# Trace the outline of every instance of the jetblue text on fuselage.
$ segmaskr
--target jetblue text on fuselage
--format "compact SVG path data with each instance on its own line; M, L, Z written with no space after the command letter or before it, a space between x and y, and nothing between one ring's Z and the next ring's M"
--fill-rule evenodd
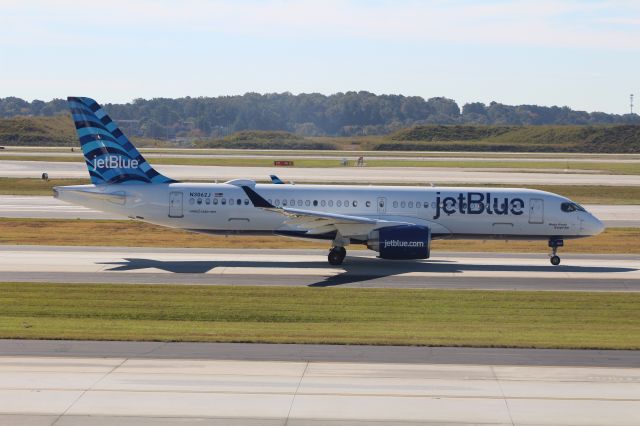
M134 169L139 166L139 162L135 159L131 159L116 155L109 155L109 156L98 158L97 157L93 159L93 165L94 169Z
M442 197L437 191L436 202L436 212L432 219L439 219L442 213L447 215L456 214L468 214L472 215L485 214L506 215L510 214L517 215L522 215L525 203L521 198L497 197L493 196L490 192L485 193L475 192L460 193L456 196L450 196Z

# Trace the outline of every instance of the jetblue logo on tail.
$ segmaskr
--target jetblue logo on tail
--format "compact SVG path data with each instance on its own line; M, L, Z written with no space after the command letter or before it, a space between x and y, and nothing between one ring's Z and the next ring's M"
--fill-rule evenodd
M159 173L150 166L135 147L107 114L99 104L92 99L83 97L68 97L71 115L74 122L92 183L96 185L103 184L169 183L175 181Z
M109 155L111 156L100 158L93 158L93 165L94 169L134 169L138 168L139 164L138 160L125 158L121 156Z

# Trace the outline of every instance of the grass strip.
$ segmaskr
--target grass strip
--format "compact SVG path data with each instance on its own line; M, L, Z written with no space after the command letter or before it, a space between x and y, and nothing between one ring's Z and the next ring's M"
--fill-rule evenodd
M537 189L560 194L582 204L640 204L640 186L588 186L566 185L536 185L538 186L526 186L531 189ZM34 178L12 178L0 177L0 195L52 195L52 187L57 186L89 184L89 179L53 179L46 181ZM507 187L507 185L481 185L485 187ZM472 186L468 184L451 184L447 186ZM281 176L286 179L286 171Z
M499 347L640 349L640 294L544 292L468 291L397 289L322 289L279 287L161 286L135 285L0 283L0 338L234 342L411 345Z
M135 221L40 219L15 219L5 218L0 220L0 244L31 245L90 246L165 247L204 248L271 248L275 249L310 248L329 249L329 242L306 241L275 236L256 236L236 235L224 236L197 234ZM565 241L565 247L561 248L561 253L582 253L631 254L640 253L640 228L610 228L600 235L583 239ZM459 240L434 240L432 244L433 251L500 252L545 253L549 251L546 241ZM361 245L348 246L348 250L363 249ZM92 235L101 235L98 239L86 238Z

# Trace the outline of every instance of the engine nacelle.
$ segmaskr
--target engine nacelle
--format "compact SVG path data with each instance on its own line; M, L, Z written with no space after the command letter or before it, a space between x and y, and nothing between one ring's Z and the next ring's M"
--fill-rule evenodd
M387 227L372 231L368 236L367 245L369 249L379 252L381 258L388 259L425 259L430 257L430 251L431 233L429 227L414 225L397 225L399 226Z

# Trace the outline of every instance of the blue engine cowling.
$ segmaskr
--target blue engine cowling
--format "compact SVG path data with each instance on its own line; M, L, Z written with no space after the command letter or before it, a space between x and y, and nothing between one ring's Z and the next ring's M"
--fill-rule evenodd
M397 225L399 226L387 227L372 231L368 236L367 247L373 250L379 252L379 257L386 259L424 259L429 258L430 250L431 233L429 227L414 225Z

